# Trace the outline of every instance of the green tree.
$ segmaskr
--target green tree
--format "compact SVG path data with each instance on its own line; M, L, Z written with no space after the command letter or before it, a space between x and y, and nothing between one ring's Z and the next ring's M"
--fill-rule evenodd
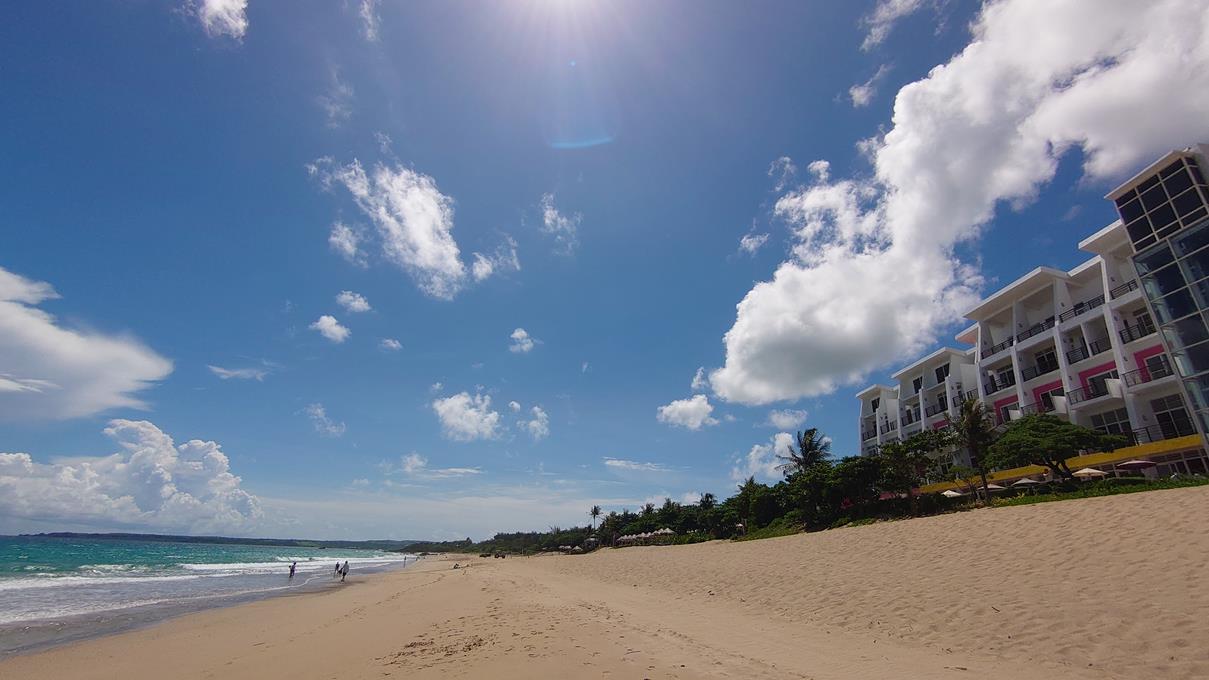
M832 467L827 487L827 496L833 512L842 510L847 511L851 508L861 509L875 502L880 497L879 484L882 474L882 467L879 461L871 457L849 457L843 459Z
M832 465L827 461L821 461L793 475L787 480L788 492L793 504L800 513L802 521L808 528L815 528L828 522L833 509L828 503L828 493L832 480Z
M717 503L716 496L712 493L706 492L701 495L698 505L702 510L707 511L715 507Z
M907 495L910 501L912 515L917 514L916 490L937 467L937 462L931 455L953 446L954 439L953 430L937 430L927 429L914 434L901 442L891 442L882 445L876 458L881 466L881 487L887 491Z
M641 514L644 517L649 517L653 515L655 511L655 507L653 503L648 502L642 507Z
M788 478L794 474L802 472L817 463L827 460L830 456L830 439L820 433L817 428L810 428L804 431L797 432L795 439L795 446L791 446L787 456L776 456L783 462L776 467Z
M1013 422L989 449L989 463L1000 468L1010 468L1034 465L1047 467L1056 478L1070 479L1074 476L1066 463L1067 459L1092 451L1111 451L1128 443L1124 437L1104 434L1064 420L1049 414L1031 414Z
M592 520L592 528L594 532L596 525L595 527L596 520L602 515L602 511L599 505L593 505L590 510L589 514Z
M998 436L990 415L976 398L970 398L962 402L957 420L951 424L955 443L968 451L973 468L977 471L981 481L982 498L985 503L989 498L988 481L987 477L990 466L987 458L990 447Z

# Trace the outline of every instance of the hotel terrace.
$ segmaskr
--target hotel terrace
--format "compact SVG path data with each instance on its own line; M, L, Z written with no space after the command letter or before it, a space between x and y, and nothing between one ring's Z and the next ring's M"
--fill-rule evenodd
M965 315L973 323L954 338L966 349L942 348L894 373L890 384L874 384L859 393L861 455L873 455L883 443L902 440L923 429L947 427L965 399L977 398L1001 427L1029 413L1049 413L1087 427L1129 437L1131 445L1109 453L1092 453L1070 461L1071 466L1110 469L1117 462L1140 458L1156 462L1155 475L1209 473L1204 436L1209 420L1209 196L1201 168L1209 164L1208 146L1171 152L1109 194L1122 218L1080 242L1079 248L1093 256L1068 272L1040 266L980 302ZM1007 481L1044 473L1040 467L995 471L993 481ZM942 466L971 465L966 451L956 450L940 454ZM923 490L941 490L951 485L940 483Z

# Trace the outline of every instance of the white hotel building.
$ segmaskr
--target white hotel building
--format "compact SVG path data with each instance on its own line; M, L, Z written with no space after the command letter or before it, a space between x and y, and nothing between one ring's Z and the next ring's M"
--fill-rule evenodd
M874 384L859 393L861 453L868 456L885 442L904 439L923 428L944 428L956 415L963 399L977 397L1000 425L1030 413L1047 412L1099 431L1127 434L1135 444L1112 453L1085 456L1073 463L1110 468L1113 462L1140 457L1156 461L1158 474L1209 472L1203 435L1209 424L1209 249L1209 206L1209 191L1197 166L1209 168L1209 146L1171 152L1108 195L1128 222L1116 221L1078 244L1092 257L1068 272L1040 266L983 300L965 315L973 323L954 338L965 349L943 348L894 372L891 384ZM997 481L1036 474L1039 470L1025 468L997 473ZM954 451L951 463L969 465L964 452Z

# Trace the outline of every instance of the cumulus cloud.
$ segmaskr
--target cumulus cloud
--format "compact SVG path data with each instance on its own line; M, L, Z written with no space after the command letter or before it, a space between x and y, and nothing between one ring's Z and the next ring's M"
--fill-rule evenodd
M982 281L975 266L957 255L954 248L975 238L1000 203L1025 204L1053 177L1062 154L1080 147L1086 180L1118 177L1169 150L1209 135L1209 36L1203 4L1190 0L1163 0L1138 13L1136 3L1064 0L1045 3L1007 0L987 5L972 26L973 42L947 63L898 91L892 129L873 145L874 176L839 180L817 174L814 183L782 196L774 209L790 226L795 243L790 258L778 267L771 280L758 283L738 305L735 323L725 336L726 363L710 377L716 394L726 400L757 404L829 393L841 385L862 381L870 370L920 353L978 299ZM1163 101L1163 116L1138 117L1135 113Z
M251 380L263 381L265 377L269 374L269 369L260 367L226 368L214 365L207 365L207 367L214 375L223 380L235 379L244 380Z
M309 164L308 169L326 187L336 184L346 187L358 206L376 227L385 258L408 273L426 295L439 299L450 300L463 288L468 270L461 260L459 247L453 237L453 199L441 193L433 178L398 164L390 166L378 164L368 173L356 159L345 165L336 164L328 157Z
M882 79L888 74L890 67L883 64L867 81L852 86L849 90L849 96L853 106L858 108L867 106L872 100Z
M62 419L86 416L117 408L146 408L146 404L136 395L169 375L173 364L129 335L112 335L68 328L37 306L60 297L49 283L31 280L0 267L0 420Z
M342 325L333 316L327 315L323 315L310 325L309 328L316 331L330 341L337 344L342 343L351 335L351 331L346 327Z
M549 435L549 418L546 412L539 406L535 406L531 408L532 419L521 422L521 428L525 431L536 441L540 441Z
M226 35L237 40L242 39L248 29L249 23L246 15L248 0L202 0L193 7L204 30L209 36L214 37Z
M499 413L491 409L491 396L477 394L472 396L465 391L452 396L434 400L431 405L441 423L444 435L448 438L457 441L468 441L493 439L497 437L500 419Z
M694 375L690 386L693 391L700 391L708 388L708 381L704 367L699 367Z
M866 26L867 32L862 44L862 49L867 51L881 44L886 39L897 22L927 6L936 7L938 0L879 0L872 13L863 19L862 23Z
M339 293L336 297L336 302L347 311L351 313L358 313L371 311L371 307L366 298L355 292L346 290Z
M498 247L494 253L487 255L477 252L473 254L474 260L471 266L471 274L476 282L481 281L497 273L520 271L521 267L517 253L517 243L511 236L505 235L505 243Z
M582 214L564 214L557 209L554 202L555 197L551 192L541 196L540 207L542 211L542 223L541 230L554 238L557 252L568 255L574 252L578 244L578 228L582 218Z
M230 471L230 461L217 442L192 440L177 446L170 436L148 421L111 420L104 432L120 446L119 452L99 457L59 458L53 463L38 463L28 453L0 453L0 516L13 525L20 522L53 527L125 528L166 530L182 533L244 533L253 527L262 516L259 500L241 488L241 479Z
M745 456L736 457L731 472L731 479L738 481L754 476L757 480L770 481L782 479L784 475L776 468L781 462L777 456L787 456L792 449L794 437L784 431L773 436L768 443L754 445Z
M379 31L380 19L377 13L378 0L361 0L358 12L363 24L363 32L366 39L371 42L377 42L379 38Z
M327 415L325 407L320 403L312 403L305 407L303 411L310 420L316 432L325 436L338 437L344 434L346 430L346 426L344 422L337 422L333 420Z
M528 353L534 348L538 340L530 336L528 332L522 328L517 328L511 333L510 338L512 342L509 346L509 350L514 353Z
M799 427L804 424L807 418L808 414L806 410L799 410L786 409L782 410L773 410L768 414L767 424L782 430L792 430Z
M522 409L521 404L516 401L510 401L508 405L510 409L514 412L518 412Z
M366 254L361 246L363 239L361 232L339 221L333 224L328 239L329 246L351 264L363 268L367 266L368 262Z
M603 457L603 464L611 469L618 470L648 472L665 472L669 470L665 465L659 463L635 461L631 460L608 457Z
M481 474L482 470L477 467L464 467L430 468L428 464L428 459L417 453L413 452L400 458L400 462L397 466L393 464L387 464L382 467L387 474L400 473L414 478L427 480L455 478Z
M379 347L384 350L391 351L397 351L402 349L402 343L396 339L390 338L384 338L379 342Z
M754 254L765 245L771 235L767 233L749 233L741 237L739 245L740 251L750 254Z
M695 505L699 503L702 497L701 493L689 491L682 494L680 498L681 503L688 505Z
M774 180L774 191L783 191L794 179L797 172L797 166L789 156L782 156L773 161L770 165L767 171L767 175Z
M698 394L686 399L676 400L657 409L657 418L659 422L696 431L705 426L717 425L719 421L711 416L713 408L704 394Z

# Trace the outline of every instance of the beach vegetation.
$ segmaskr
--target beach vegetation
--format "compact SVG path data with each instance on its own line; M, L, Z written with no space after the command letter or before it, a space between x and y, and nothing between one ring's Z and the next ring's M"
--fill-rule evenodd
M953 443L967 451L973 468L977 473L981 483L979 487L983 503L989 502L988 476L993 466L988 458L990 448L997 439L999 433L991 415L977 398L968 398L961 403L957 418L951 425Z
M999 468L1010 468L1034 465L1047 467L1056 479L1073 479L1073 473L1066 464L1066 460L1090 451L1111 451L1128 444L1128 440L1122 436L1101 433L1048 414L1031 414L1011 423L989 448L988 463Z

